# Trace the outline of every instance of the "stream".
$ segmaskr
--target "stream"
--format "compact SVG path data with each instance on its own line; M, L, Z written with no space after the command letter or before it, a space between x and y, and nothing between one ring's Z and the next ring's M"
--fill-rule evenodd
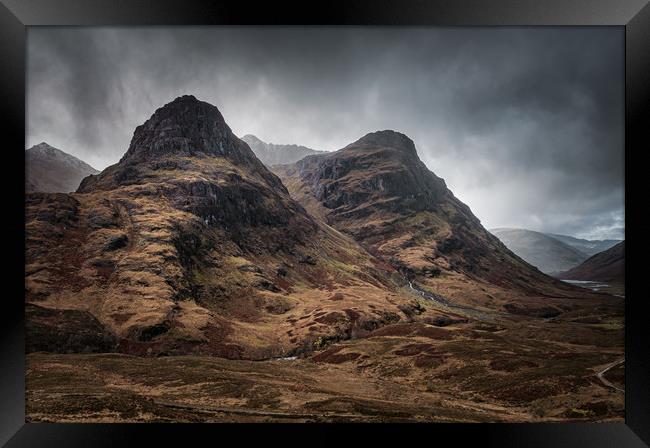
M609 285L605 283L595 281L577 280L562 280L563 282L582 287L591 289L595 291L599 291L602 288L608 287Z
M448 299L439 294L431 293L422 289L409 280L404 276L410 289L425 299L438 303L448 310L457 312L476 319L477 320L493 323L494 319L486 313L470 307L455 304Z

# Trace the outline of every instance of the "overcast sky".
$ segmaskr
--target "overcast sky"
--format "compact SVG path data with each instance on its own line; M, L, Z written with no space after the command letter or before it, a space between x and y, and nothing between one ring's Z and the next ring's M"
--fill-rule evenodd
M624 226L623 132L624 128L624 36L622 28L270 28L199 27L195 28L62 28L31 27L28 34L27 146L44 141L101 169L116 162L127 149L134 130L158 108L181 94L191 94L218 107L237 136L253 133L266 142L299 144L322 150L336 150L372 131L392 128L413 138L420 157L488 227L519 227L591 238L623 238Z

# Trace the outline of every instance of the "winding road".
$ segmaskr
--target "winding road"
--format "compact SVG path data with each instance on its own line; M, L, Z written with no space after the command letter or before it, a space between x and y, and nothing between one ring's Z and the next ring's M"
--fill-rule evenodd
M608 380L604 376L604 374L611 369L625 362L625 358L614 362L610 364L603 370L597 373L596 375L603 384L612 388L620 392L624 393L624 389L620 388L613 384Z

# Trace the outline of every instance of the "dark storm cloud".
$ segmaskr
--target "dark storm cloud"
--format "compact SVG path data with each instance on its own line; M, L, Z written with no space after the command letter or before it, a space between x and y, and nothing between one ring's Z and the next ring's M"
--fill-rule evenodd
M459 198L467 202L486 227L512 226L590 237L623 237L623 31L617 28L476 28L470 29L452 28L198 28L39 28L28 31L28 144L44 140L101 168L117 161L127 148L134 128L174 97L188 93L218 106L236 135L251 133L273 143L295 143L327 150L339 149L370 131L395 128L414 139L422 160L445 181Z

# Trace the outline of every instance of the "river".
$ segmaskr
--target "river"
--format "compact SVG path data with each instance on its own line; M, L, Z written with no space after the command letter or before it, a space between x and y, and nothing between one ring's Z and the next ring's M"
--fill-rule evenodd
M597 281L577 280L567 280L561 279L561 281L577 286L585 288L590 289L597 292L604 292L613 295L617 297L625 298L624 289L619 286L613 285L606 283ZM622 292L622 294L618 293Z

